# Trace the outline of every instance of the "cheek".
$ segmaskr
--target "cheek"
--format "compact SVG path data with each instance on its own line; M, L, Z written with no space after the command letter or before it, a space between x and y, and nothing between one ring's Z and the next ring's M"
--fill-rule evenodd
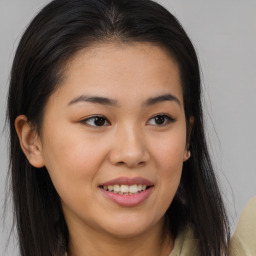
M153 149L152 155L155 159L154 158L158 170L162 170L160 174L167 175L171 175L172 173L181 172L184 157L186 142L186 130L182 127L168 133L161 137L156 138L152 137L153 138L151 142L152 144L151 148Z
M101 164L104 159L106 150L103 143L95 143L95 140L84 138L84 136L77 132L69 132L68 134L64 131L61 133L53 133L49 134L43 149L43 156L45 164L53 183L60 196L67 194L68 190L71 197L72 191L79 194L79 189L83 189L82 194L88 189L92 187L93 178L100 168Z
M167 209L171 203L174 196L180 183L181 176L182 172L183 162L184 155L186 142L186 130L182 128L177 130L169 134L164 138L160 139L158 137L158 141L153 141L151 142L158 146L155 146L153 154L156 166L155 167L157 171L158 181L159 186L158 189L158 197L162 199L160 203L164 206L163 209L167 210Z
M183 164L184 148L179 145L172 145L164 144L162 150L157 151L159 152L158 153L157 170L162 170L158 172L158 174L161 186L162 189L165 190L164 193L169 193L172 195L175 193L178 186L179 185L181 176Z

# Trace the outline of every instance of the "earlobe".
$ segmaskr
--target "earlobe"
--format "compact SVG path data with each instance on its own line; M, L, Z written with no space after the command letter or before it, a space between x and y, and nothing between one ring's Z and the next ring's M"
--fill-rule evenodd
M15 123L15 127L17 134L19 138L21 148L31 165L37 168L40 168L44 166L44 163L42 155L41 146L40 140L36 132L27 120L27 118L25 115L21 115L16 118Z
M183 160L184 162L188 160L190 158L191 154L190 150L189 149L185 149L187 150L185 151Z

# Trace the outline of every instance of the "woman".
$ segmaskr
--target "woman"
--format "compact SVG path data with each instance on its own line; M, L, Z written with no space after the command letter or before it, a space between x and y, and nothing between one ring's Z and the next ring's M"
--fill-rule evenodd
M200 93L200 73L196 54L191 42L175 17L157 3L147 0L55 0L45 7L35 18L25 32L18 47L12 69L8 107L11 141L11 171L15 216L19 239L21 255L66 255L70 256L91 255L205 255L227 255L228 227L226 215L205 141Z

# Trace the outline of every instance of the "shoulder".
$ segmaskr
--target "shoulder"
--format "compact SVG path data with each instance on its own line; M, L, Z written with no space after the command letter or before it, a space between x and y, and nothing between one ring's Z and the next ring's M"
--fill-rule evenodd
M231 247L231 256L239 256L237 255L251 256L256 255L256 196L250 200L243 211L234 234L231 240L230 249Z
M195 237L194 233L194 229L192 225L187 225L179 231L177 238L175 240L174 247L170 255L168 256L198 256L197 240Z

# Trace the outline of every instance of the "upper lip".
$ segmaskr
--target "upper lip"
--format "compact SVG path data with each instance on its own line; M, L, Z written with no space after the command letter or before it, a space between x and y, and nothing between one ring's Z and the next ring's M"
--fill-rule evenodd
M120 178L113 179L108 181L101 184L100 185L100 186L117 185L133 185L137 184L138 185L140 184L149 186L153 186L155 184L150 181L149 180L142 177L135 177L131 178L127 177L118 177Z

